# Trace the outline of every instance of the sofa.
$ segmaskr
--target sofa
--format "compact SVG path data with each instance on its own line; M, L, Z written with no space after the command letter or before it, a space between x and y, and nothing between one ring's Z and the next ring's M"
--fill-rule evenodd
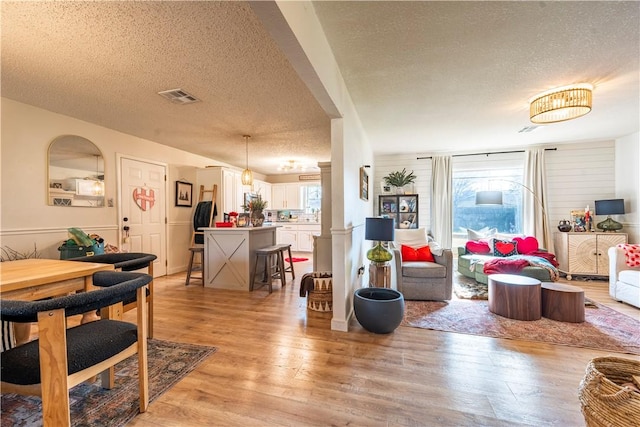
M484 274L484 262L498 258L491 255L483 255L468 253L464 247L457 247L458 252L457 271L464 276L474 279L479 283L488 284L488 274ZM515 274L529 277L537 279L543 282L551 282L558 279L551 276L554 275L544 268L536 266L527 266L516 272L511 272L508 274Z
M458 247L457 271L461 274L484 284L488 284L488 274L503 273L521 275L537 279L543 282L552 282L558 280L557 262L554 255L539 247L536 239L532 237L521 237L517 236L512 238L487 238L486 240L468 241L464 247ZM501 253L503 247L507 248ZM500 246L501 242L504 246Z
M453 269L453 258L451 250L442 248L428 236L424 228L395 230L395 240L389 243L389 248L394 256L391 262L391 287L401 292L405 300L433 300L437 301L448 300L452 299Z
M632 267L628 265L625 255L625 250L619 246L609 248L608 252L609 260L609 292L611 297L616 300L627 303L636 307L640 308L640 264ZM637 247L640 253L640 245L622 245L625 246Z

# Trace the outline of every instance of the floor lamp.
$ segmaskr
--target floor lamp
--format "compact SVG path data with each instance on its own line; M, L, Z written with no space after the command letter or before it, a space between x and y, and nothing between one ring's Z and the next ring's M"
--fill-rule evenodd
M502 205L503 203L502 199L503 193L502 191L478 191L476 194L476 205ZM501 181L519 185L529 192L540 206L543 214L543 227L548 227L548 220L546 211L542 202L531 188L521 183L520 182L502 179L496 179L490 181Z

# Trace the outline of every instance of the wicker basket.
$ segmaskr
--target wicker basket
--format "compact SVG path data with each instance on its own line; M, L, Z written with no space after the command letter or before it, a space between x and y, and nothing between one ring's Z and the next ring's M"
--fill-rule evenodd
M590 361L586 369L586 373L579 386L579 397L582 412L588 427L617 427L640 426L640 394L628 387L623 387L622 384L631 383L631 375L640 375L640 362L616 357L599 357Z
M307 302L307 308L314 311L327 312L331 312L333 300L332 295L332 282L331 273L325 272L313 272L313 281L314 285L313 290L309 291Z

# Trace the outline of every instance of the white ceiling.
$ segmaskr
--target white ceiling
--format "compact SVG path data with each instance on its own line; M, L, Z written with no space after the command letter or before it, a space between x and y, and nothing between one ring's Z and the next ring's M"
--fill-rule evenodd
M534 144L606 140L638 132L640 125L640 2L368 2L314 1L313 6L324 29L375 154L451 152L506 149ZM330 120L247 2L2 2L2 96L225 162L244 168L245 152L243 133L252 135L249 146L250 168L265 174L275 174L280 163L290 159L312 164L330 160ZM576 120L543 126L531 133L517 133L529 125L527 99L545 89L585 81L595 86L592 112ZM183 88L202 101L188 105L175 105L156 94L161 90Z

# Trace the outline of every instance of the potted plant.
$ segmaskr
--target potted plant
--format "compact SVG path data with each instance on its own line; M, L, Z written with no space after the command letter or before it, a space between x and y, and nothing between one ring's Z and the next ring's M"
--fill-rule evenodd
M390 185L396 187L396 191L399 193L403 193L403 187L406 185L411 184L415 182L416 177L413 172L408 173L404 167L402 171L398 171L392 172L387 175L383 179L386 185Z
M244 205L242 205L243 210L250 212L251 222L254 227L262 226L264 220L264 216L263 211L266 207L268 203L267 201L262 199L260 195L259 197L253 199Z

